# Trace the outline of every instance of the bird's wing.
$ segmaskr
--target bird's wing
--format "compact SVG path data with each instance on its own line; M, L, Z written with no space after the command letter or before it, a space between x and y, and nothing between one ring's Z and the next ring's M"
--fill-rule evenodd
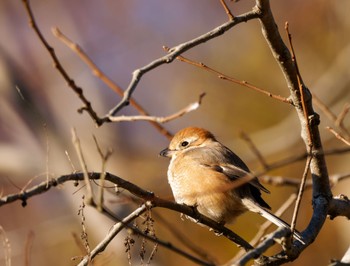
M258 189L265 192L266 193L270 193L270 191L264 187L252 173L241 168L235 166L231 164L224 164L220 165L218 164L214 164L208 165L210 164L204 164L204 166L210 168L215 171L225 174L229 179L233 181L242 178L246 177L247 179L247 183L248 183Z

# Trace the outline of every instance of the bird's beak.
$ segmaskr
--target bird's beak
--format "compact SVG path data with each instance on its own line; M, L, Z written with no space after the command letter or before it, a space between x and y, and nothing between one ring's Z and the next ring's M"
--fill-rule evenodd
M170 149L168 148L166 148L160 152L159 155L165 157L171 157L172 155L172 153Z

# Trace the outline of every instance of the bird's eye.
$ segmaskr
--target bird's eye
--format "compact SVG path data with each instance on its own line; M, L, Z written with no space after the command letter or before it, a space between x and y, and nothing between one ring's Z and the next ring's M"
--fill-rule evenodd
M189 142L187 141L183 141L182 143L181 141L181 146L184 147L188 146Z

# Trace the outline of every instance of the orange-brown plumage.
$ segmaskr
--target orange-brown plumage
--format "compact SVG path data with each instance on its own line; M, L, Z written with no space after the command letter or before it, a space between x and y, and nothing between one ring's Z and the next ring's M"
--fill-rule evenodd
M175 199L178 203L196 207L199 212L218 222L224 223L231 222L239 215L248 210L258 213L277 225L289 228L289 225L269 212L270 206L261 198L261 191L268 192L268 190L259 183L258 179L251 174L248 168L245 164L236 154L219 142L216 139L212 133L204 129L196 127L188 127L177 132L171 141L168 148L161 151L160 155L171 158L167 173L169 182ZM234 186L234 180L247 177L248 182L244 183L238 187ZM301 241L300 235L296 233L296 237Z

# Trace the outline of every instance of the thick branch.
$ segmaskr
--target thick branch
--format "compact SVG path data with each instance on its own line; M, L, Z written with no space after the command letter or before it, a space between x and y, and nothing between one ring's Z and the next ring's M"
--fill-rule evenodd
M295 259L307 245L311 244L317 236L322 227L327 216L329 203L332 197L322 145L318 128L319 120L319 116L314 111L312 105L312 99L311 94L303 82L298 72L295 64L288 49L284 43L281 37L271 11L269 0L256 0L256 6L260 14L259 18L262 26L262 32L272 52L284 75L291 94L291 98L293 102L299 118L301 126L301 134L306 146L307 150L312 156L310 167L310 171L312 175L313 183L313 201L314 211L310 222L307 228L303 233L303 237L307 242L305 246L301 246L288 253L290 260Z
M344 195L341 194L341 195L335 197L331 200L328 212L330 219L333 219L338 216L343 216L348 218L349 220L350 218L350 201L348 197Z
M181 205L171 201L165 200L155 196L153 192L147 191L130 182L106 172L105 179L128 191L137 197L145 201L150 201L153 207L159 207L169 209L186 215L197 221L198 223L203 224L211 228L216 232L218 232L241 247L247 250L254 249L251 245L239 236L227 228L220 224L202 215L194 208L185 205ZM84 173L73 173L75 174L61 176L55 179L52 179L48 182L45 181L29 189L17 194L13 194L0 198L0 206L11 203L18 200L22 200L22 206L25 206L28 198L45 192L51 188L68 181L79 181L84 180ZM100 179L100 173L89 172L89 179Z

